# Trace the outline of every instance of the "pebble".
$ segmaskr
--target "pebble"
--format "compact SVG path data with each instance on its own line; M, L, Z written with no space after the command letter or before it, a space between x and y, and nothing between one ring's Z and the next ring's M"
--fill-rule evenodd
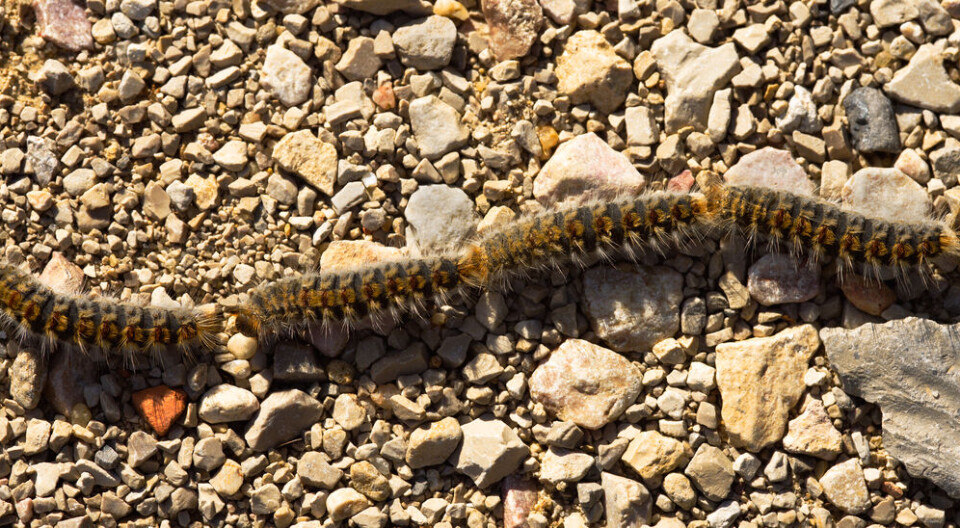
M790 411L799 400L804 391L803 377L808 367L809 359L821 344L816 331L811 325L802 325L784 330L771 337L754 338L738 342L721 344L716 347L717 382L722 398L721 415L731 442L755 453L780 440L785 431Z
M538 366L529 379L529 391L532 400L543 405L546 409L561 419L589 429L598 429L613 421L633 403L642 389L640 371L624 357L608 349L577 339L566 340L545 362Z
M62 62L52 59L47 59L37 73L37 80L43 85L44 89L52 95L60 95L75 87L75 81L69 70ZM4 164L4 173L10 173L6 169L6 164ZM6 152L13 151L12 149ZM15 150L19 153L21 151Z
M705 443L700 446L686 467L684 472L707 499L714 501L720 501L728 495L735 479L735 475L732 463L728 457L719 448Z
M91 24L87 18L84 7L70 0L32 0L31 4L36 18L40 36L66 50L75 52L93 48L94 44L91 31Z
M529 454L529 449L511 428L503 422L496 419L482 417L473 420L461 427L463 437L462 446L452 455L451 462L459 472L472 479L479 488L484 488L497 482L516 471Z
M626 97L627 90L634 78L630 64L620 57L600 32L592 30L582 30L571 36L565 43L563 52L557 59L556 75L558 80L557 89L560 93L569 96L574 104L589 102L600 111L604 113L611 113L621 106Z
M63 184L64 190L72 196L78 197L88 190L96 184L96 175L92 169L76 169L66 176L63 180Z
M302 15L313 9L320 3L319 0L261 0L263 4L286 15L293 14Z
M828 500L835 506L846 513L855 515L863 513L871 506L869 494L863 474L863 470L858 460L853 458L835 465L829 469L820 477L819 482Z
M231 459L226 459L220 467L216 474L210 479L210 483L215 491L222 497L230 497L236 494L242 486L243 482L243 474L242 465ZM308 456L305 452L304 457Z
M475 234L478 219L474 209L474 203L467 194L460 189L441 184L421 186L411 195L404 214L409 226L412 241L423 251L439 251L459 244Z
M584 201L604 194L604 191L619 193L638 193L645 186L645 180L625 155L616 151L594 133L590 132L563 143L543 166L533 185L533 194L542 205L549 206L569 200L574 201Z
M374 465L366 461L361 461L351 465L350 472L351 486L362 493L371 500L380 502L388 499L391 495L391 488L388 479L382 475Z
M797 85L794 90L794 94L789 101L786 112L776 119L777 126L785 133L790 133L796 130L810 134L817 134L822 128L822 124L819 118L817 106L813 100L811 92L802 86Z
M929 220L931 208L930 198L923 186L895 168L882 168L868 167L859 170L845 183L841 191L841 196L844 207L873 217L894 221L919 222Z
M434 15L423 19L415 20L396 29L392 36L393 43L396 49L398 57L404 65L422 71L441 69L450 63L457 34L456 25L448 18Z
M406 462L411 468L415 469L442 464L457 448L462 437L461 427L457 420L451 416L438 421L419 427L412 432L409 439L405 456Z
M261 402L260 409L244 435L246 441L250 448L256 451L265 451L297 436L311 425L319 420L323 413L322 405L318 401L307 394L297 389L273 392Z
M23 454L30 456L45 452L49 446L49 442L52 426L50 422L40 419L30 419L27 424L23 445Z
M360 427L367 422L367 414L366 409L360 404L356 395L352 394L340 394L335 401L332 416L337 423L346 431L352 431Z
M339 61L336 65L336 69L350 81L362 81L369 78L373 78L382 65L382 61L375 52L374 39L367 37L358 37L350 40L348 47Z
M884 86L884 90L894 99L902 103L937 112L952 114L960 112L960 86L952 81L943 64L944 40L933 44L924 44L919 47L907 65L897 70L892 80Z
M649 492L642 484L634 480L607 472L601 472L601 484L604 496L604 509L606 513L606 527L637 527L648 525L651 519L653 501Z
M952 496L960 498L960 446L953 440L960 432L955 422L942 417L951 416L959 404L956 377L950 373L956 367L954 359L958 354L955 336L958 329L956 325L942 325L932 321L911 317L882 324L865 324L855 329L829 328L821 330L825 350L830 363L838 373L846 391L877 405L883 410L884 449L899 461L911 475L928 479ZM865 348L870 350L869 362L862 359Z
M234 172L240 172L246 165L248 160L246 143L239 140L232 140L227 142L213 154L213 160L220 166L226 170ZM198 197L198 206L200 201Z
M763 187L791 192L797 194L810 196L814 194L815 186L806 173L793 158L789 151L777 149L770 147L765 147L745 155L724 174L725 181L730 184Z
M414 99L410 104L409 109L410 123L416 140L420 155L430 160L436 160L448 153L463 146L468 138L468 129L461 124L461 118L459 113L456 109L434 95Z
M909 3L899 2L895 0L879 0L871 3L870 8L870 13L878 27L882 28L901 24L916 18L919 16L919 12L915 4Z
M27 136L27 144L26 161L33 169L33 177L41 186L45 186L50 183L55 173L59 167L59 160L53 149L50 141L40 137L34 136Z
M914 149L903 149L900 153L894 165L895 168L913 179L918 183L924 185L930 181L931 177L931 172L930 167L924 158Z
M47 370L43 353L32 348L20 348L8 370L9 382L9 394L17 404L27 410L32 410L39 404L47 377Z
M789 422L787 433L783 439L783 446L786 451L793 453L808 455L828 460L833 460L842 452L843 442L842 434L836 429L827 413L821 400L817 399L810 399L804 408L801 414Z
M425 346L421 343L417 343L399 352L394 352L379 359L371 365L369 372L371 379L378 384L386 383L406 375L418 374L428 369L428 358Z
M256 396L249 390L229 384L219 384L208 390L201 398L199 408L199 417L206 423L222 423L248 420L259 410L260 406Z
M329 490L335 489L343 475L343 471L330 465L325 455L315 451L308 451L301 456L297 464L297 475L307 486L317 487Z
M284 135L274 147L272 154L273 159L283 169L298 175L313 187L329 196L333 196L335 187L339 159L336 147L319 139L309 130L301 130Z
M532 481L526 479L519 475L510 475L505 478L502 485L503 519L504 528L525 528L527 524L527 519L537 502L538 494L537 485Z
M663 479L662 485L665 493L676 505L683 509L688 510L696 504L697 495L689 479L681 473L675 472L666 475Z
M350 518L370 506L370 501L363 495L352 488L344 487L336 490L330 493L326 500L326 506L327 512L331 520L335 522Z
M223 444L219 438L213 437L201 438L197 443L193 452L193 465L198 468L208 472L211 472L221 466L225 462L226 457L223 451Z
M818 294L820 282L820 267L817 263L809 262L801 267L793 256L777 254L769 254L760 258L750 266L748 273L747 287L751 297L763 306L770 306L787 303L798 303L811 300Z
M667 134L674 134L684 127L691 126L702 133L707 130L708 120L715 93L726 85L741 69L735 46L732 42L713 48L696 43L682 31L673 31L654 41L650 48L656 60L656 64L666 83L666 94L664 112L664 129Z
M550 446L542 457L539 478L541 482L546 482L554 486L561 482L577 482L583 479L594 465L594 458L587 454L567 449Z
M261 83L283 104L288 107L299 105L309 98L312 87L312 73L310 67L296 54L278 44L268 46L262 69Z
M736 520L741 515L741 506L735 501L726 501L720 505L717 509L707 515L707 522L711 528L731 528Z
M187 394L181 390L161 385L134 392L132 396L134 406L159 436L164 436L187 408Z
M861 87L852 91L843 101L843 107L846 114L853 147L862 152L881 152L896 153L901 150L899 131L892 104L880 89L868 87Z
M712 42L720 25L720 20L714 9L702 9L698 8L691 11L687 23L687 29L691 37L699 43L706 45Z
M537 0L481 0L481 6L483 15L489 27L488 42L492 53L500 61L524 57L536 41L543 21L543 12Z
M158 452L158 443L156 438L142 431L133 431L127 440L127 448L128 452L127 463L131 468L137 468L150 459Z
M635 471L646 481L654 481L688 462L692 454L689 449L680 442L655 431L642 431L633 438L622 455L621 460Z
M615 351L645 352L649 350L657 343L675 334L679 328L679 306L683 299L683 276L674 270L664 267L650 267L643 266L625 271L603 267L595 267L586 271L583 276L584 299L583 308L597 337Z

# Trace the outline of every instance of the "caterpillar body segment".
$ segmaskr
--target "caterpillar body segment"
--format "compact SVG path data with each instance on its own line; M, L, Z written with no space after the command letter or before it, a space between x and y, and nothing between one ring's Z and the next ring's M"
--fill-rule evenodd
M362 268L314 273L281 279L261 286L250 293L248 302L238 310L236 323L239 331L250 337L264 336L314 323L354 323L366 317L377 320L383 317L394 317L403 312L420 308L430 299L442 299L458 290L462 285L456 259L444 257L429 257L376 263Z
M74 346L84 351L96 347L107 353L121 354L128 358L175 348L184 353L199 349L214 350L218 344L217 334L221 327L216 314L186 309L170 309L121 303L105 298L90 298L56 293L29 274L11 265L0 264L0 323L22 340L34 340L45 346L57 343Z

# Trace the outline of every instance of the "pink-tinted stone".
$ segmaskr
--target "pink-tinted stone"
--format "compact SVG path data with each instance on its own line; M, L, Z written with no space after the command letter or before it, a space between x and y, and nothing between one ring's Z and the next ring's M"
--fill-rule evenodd
M547 206L566 201L580 202L601 196L639 193L645 183L644 178L624 155L614 150L610 146L594 133L589 133L577 137L560 145L549 161L545 163L534 182L533 193L538 201Z
M817 399L810 399L799 416L789 422L787 434L783 437L783 445L787 452L809 455L828 460L833 460L842 452L843 442L842 434L835 428L821 401Z
M755 186L787 191L795 194L806 195L813 195L815 187L802 168L793 158L788 151L776 149L772 147L766 147L744 156L724 174L725 181L730 184Z
M685 170L668 180L667 189L668 191L687 192L693 187L695 180L690 170Z
M502 486L503 514L504 528L527 528L527 518L538 499L538 491L534 482L517 475L510 475L504 479Z
M84 275L82 270L58 252L54 252L39 277L39 281L60 294L72 295L81 291L84 280Z
M641 380L642 374L636 366L622 356L610 350L583 340L572 339L565 342L543 363L536 368L529 381L529 388L532 400L539 403L562 420L570 421L588 429L597 429L616 419L635 400L642 388Z
M929 195L920 184L896 168L883 168L869 167L857 171L845 184L841 191L841 197L844 207L872 217L895 221L915 222L930 220L931 203Z
M925 160L913 149L904 149L900 154L895 162L894 167L919 183L924 184L930 180L931 176L931 169Z
M537 0L482 0L482 7L483 14L489 26L490 35L488 39L491 51L498 60L505 60L524 57L536 40L543 20L543 12Z
M764 306L770 306L778 304L804 302L814 298L818 294L820 277L820 266L812 261L801 266L794 257L778 254L768 254L758 260L749 268L747 286L751 297Z
M878 316L896 301L896 293L881 281L852 274L845 274L841 286L844 295L855 307L868 314Z
M380 108L384 110L392 110L396 105L396 98L391 82L384 82L375 90L371 97L374 103Z
M84 8L70 0L33 0L32 4L39 28L39 34L46 40L53 43L62 48L71 51L77 51L93 48L92 26L86 17Z
M332 241L321 256L319 268L325 271L349 269L375 262L399 259L404 255L404 251L400 249L386 246L369 241L357 240Z

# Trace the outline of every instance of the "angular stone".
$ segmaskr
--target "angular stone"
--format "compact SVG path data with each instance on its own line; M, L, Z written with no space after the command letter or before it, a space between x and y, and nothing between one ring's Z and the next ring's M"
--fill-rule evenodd
M894 99L903 103L938 112L953 114L960 111L960 85L953 82L943 65L943 54L946 41L941 40L934 44L922 44L906 66L896 71L892 80L884 86L884 90ZM893 0L892 2L904 5L910 4Z
M582 201L611 195L639 193L645 184L645 180L626 156L616 151L594 133L590 132L579 136L562 144L544 165L534 180L533 194L542 205L549 206L566 201Z
M835 506L849 514L855 515L863 513L870 508L871 503L862 468L859 461L854 457L844 462L833 466L820 477L819 481L828 500Z
M841 197L844 207L875 218L911 223L929 221L932 207L929 196L924 187L908 176L894 168L884 168L868 167L859 170L845 183L841 191Z
M484 488L497 482L517 470L529 454L529 449L511 428L502 421L487 417L480 417L462 426L463 442L459 449L453 454L451 461L459 472L471 478L479 488Z
M543 456L540 469L540 480L555 486L561 482L577 482L583 479L594 464L594 458L587 454L567 449L550 446Z
M461 189L442 184L420 186L410 197L405 210L405 217L409 224L410 237L417 247L426 252L438 252L468 240L475 235L478 221L473 200Z
M655 41L650 48L656 59L657 66L666 81L665 116L665 132L671 134L691 125L696 131L703 132L707 130L708 119L715 92L725 86L741 69L735 45L731 42L715 48L706 47L695 42L682 31L673 31Z
M462 437L461 428L457 420L451 416L438 421L419 427L411 433L405 457L407 464L414 469L441 464L456 450Z
M264 451L293 438L318 421L323 414L323 407L318 401L307 394L297 389L291 389L283 391L271 393L262 403L259 411L245 433L244 437L250 448L256 451Z
M319 4L319 0L261 0L257 1L285 15L290 14L304 14L311 10Z
M720 449L711 445L704 443L698 449L684 471L694 484L709 500L720 501L728 495L735 478L732 462Z
M180 416L186 410L187 400L187 394L181 390L162 385L134 392L132 396L134 406L147 421L159 436L164 436Z
M367 461L360 461L353 464L350 469L351 486L362 493L370 499L374 501L385 501L391 496L391 489L389 481L379 471L374 465Z
M434 95L414 99L410 104L409 111L411 126L415 136L420 155L430 160L435 160L450 152L463 146L468 138L468 129L461 124L461 118L457 110Z
M275 379L292 382L315 382L324 380L324 372L317 359L314 349L310 346L285 342L276 345L274 349L274 358L273 362Z
M365 509L371 505L370 501L362 494L350 487L344 487L334 491L326 498L326 508L331 520L335 522L349 518Z
M851 92L843 101L843 106L846 113L853 146L861 152L879 152L898 153L901 149L899 129L891 102L886 97L881 90L870 87L861 87Z
M534 371L529 380L529 389L532 400L540 404L563 420L572 422L589 429L598 429L614 420L632 404L642 389L642 374L630 361L615 352L582 340L572 339L566 341L544 362Z
M94 44L89 20L87 19L84 7L71 0L33 0L32 5L36 18L40 36L66 50L75 52L93 48ZM7 16L13 16L12 12Z
M350 81L362 81L369 78L373 78L382 65L381 61L374 51L374 39L367 37L355 37L349 41L348 48L335 68Z
M306 485L330 490L335 488L343 475L342 470L331 466L324 455L316 451L308 451L303 454L297 464L297 474Z
M815 187L803 169L793 158L789 151L766 147L743 156L724 175L724 179L728 184L763 187L809 196L813 196Z
M627 90L634 78L630 64L620 57L600 32L592 30L582 30L571 36L564 45L564 51L557 59L556 73L558 80L557 89L562 94L568 95L574 104L589 102L600 111L604 113L611 113L621 106L626 97Z
M667 437L656 431L642 431L633 438L620 459L635 471L645 480L654 481L686 463L691 457L690 449L677 440Z
M270 90L277 99L286 106L295 106L304 102L309 98L312 87L312 74L311 70L298 55L278 44L274 44L268 47L262 68L261 84Z
M723 400L721 415L731 442L735 445L756 452L780 440L784 433L789 413L804 391L803 377L808 367L808 362L819 346L820 341L815 328L808 324L787 329L771 337L755 338L739 342L719 344L716 348L717 383Z
M217 473L210 479L210 483L218 494L225 498L234 495L239 491L243 483L243 470L241 465L232 459L227 459L220 468ZM303 455L305 458L309 452Z
M456 25L448 18L434 15L423 19L419 19L397 28L391 36L398 55L403 64L421 71L433 70L445 67L451 60L457 33Z
M835 428L820 399L810 399L799 416L789 422L787 434L783 438L784 449L788 452L813 456L828 460L833 460L842 452L843 442L842 434Z
M606 472L601 472L601 484L604 495L604 507L606 515L606 528L640 528L649 524L652 511L652 500L649 492L642 484L633 480Z
M419 374L428 368L428 358L426 347L421 343L415 343L402 351L390 354L378 360L372 364L369 370L370 376L374 382L381 384L389 382L407 374Z
M890 454L902 463L912 477L929 479L954 498L960 498L960 445L954 440L960 436L960 420L955 412L960 406L960 350L956 337L960 331L960 325L942 325L932 321L910 317L881 324L865 324L855 329L827 328L821 330L825 350L831 365L839 374L846 392L878 405L882 413L883 446Z
M820 265L814 262L808 262L801 267L795 258L787 255L777 254L768 254L757 260L749 269L747 287L752 298L762 305L767 306L788 303L799 303L813 299L819 291L820 275Z
M543 18L543 11L537 0L483 0L481 4L483 15L489 27L488 43L493 54L500 61L518 58L525 56L538 37Z
M630 267L625 271L606 267L593 267L583 274L584 300L584 310L596 335L615 351L646 352L658 342L675 334L679 328L679 308L683 298L683 276L674 270L664 267Z
M248 390L231 384L220 384L208 390L200 400L199 411L199 418L208 423L222 423L247 420L259 410L259 403L255 395Z
M510 475L503 480L502 488L503 516L504 528L527 528L527 519L537 502L538 494L536 485L533 481L525 479L518 475Z
M338 163L338 154L335 146L320 140L309 130L300 130L287 134L274 146L272 156L282 169L295 173L318 190L329 196L334 195L334 186L336 182Z

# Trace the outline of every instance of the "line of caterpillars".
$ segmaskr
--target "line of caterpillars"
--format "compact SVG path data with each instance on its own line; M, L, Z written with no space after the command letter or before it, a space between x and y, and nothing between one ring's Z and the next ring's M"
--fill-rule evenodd
M902 271L926 267L938 256L960 254L960 241L950 228L938 222L902 223L872 218L814 198L759 187L710 185L703 193L654 192L638 196L562 207L525 218L488 233L458 252L447 255L380 262L349 270L313 273L267 283L251 291L246 302L234 311L237 329L244 335L261 338L312 323L349 325L367 317L376 320L424 307L429 301L442 302L463 289L498 287L506 278L598 254L608 256L618 252L661 251L671 244L693 243L712 232L739 231L750 239L765 238L774 245L815 260L834 258L843 267L891 268ZM57 294L14 266L0 266L0 320L20 337L134 355L166 348L186 350L217 348L222 322L207 312L144 307L107 300Z

